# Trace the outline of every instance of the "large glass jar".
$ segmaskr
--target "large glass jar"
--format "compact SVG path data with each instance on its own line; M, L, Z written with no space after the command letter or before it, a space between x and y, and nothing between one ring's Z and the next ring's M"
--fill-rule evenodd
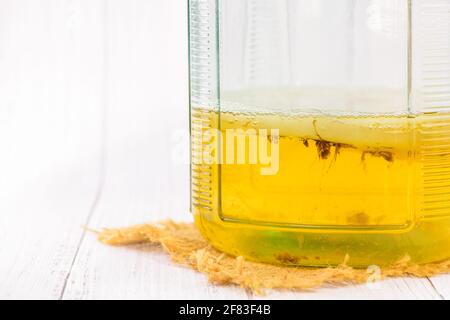
M190 33L190 91L192 171L192 212L199 228L215 247L230 254L257 261L292 265L323 266L340 264L345 260L351 266L385 265L409 257L412 262L421 263L442 260L450 256L450 0L189 0Z

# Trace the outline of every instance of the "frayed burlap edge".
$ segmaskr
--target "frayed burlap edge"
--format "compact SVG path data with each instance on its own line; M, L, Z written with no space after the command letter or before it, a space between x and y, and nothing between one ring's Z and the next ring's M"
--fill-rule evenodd
M263 294L265 289L275 289L308 290L326 285L339 285L363 283L377 281L389 277L411 276L418 277L427 277L450 272L450 260L441 262L422 265L410 264L408 256L392 266L381 269L354 269L346 265L346 260L339 267L319 268L298 268L278 266L247 261L242 257L235 258L220 252L211 247L192 223L177 223L169 221L160 223L140 225L128 228L106 229L98 233L99 240L105 244L119 246L147 243L159 244L168 253L174 262L184 265L207 275L210 282L222 285L237 285L245 289L249 289L258 294Z

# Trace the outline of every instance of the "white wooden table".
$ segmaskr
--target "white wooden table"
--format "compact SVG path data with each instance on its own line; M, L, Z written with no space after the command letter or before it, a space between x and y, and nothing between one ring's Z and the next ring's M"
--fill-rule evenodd
M260 299L239 288L211 286L203 275L172 264L167 256L159 251L107 247L96 241L95 236L85 231L82 226L93 228L122 226L163 219L188 220L189 188L188 152L187 67L186 0L0 0L0 299L201 299ZM271 292L264 298L289 299L361 298L366 299L439 299L450 298L450 275L428 279L414 279L408 278L385 281L374 287L364 285L341 288L326 288L306 293ZM184 155L184 164L174 160L178 154Z

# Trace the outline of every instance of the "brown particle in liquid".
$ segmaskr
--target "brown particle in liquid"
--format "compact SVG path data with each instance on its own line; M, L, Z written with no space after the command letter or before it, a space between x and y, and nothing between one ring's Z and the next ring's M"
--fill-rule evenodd
M294 264L298 263L298 259L295 257L287 253L281 253L277 255L276 254L276 259L280 262L286 264Z
M369 217L366 213L362 212L360 212L350 215L347 220L349 224L354 225L367 225L369 222Z
M336 161L338 156L343 148L355 148L351 145L339 143L336 143L328 141L320 140L316 140L315 142L319 158L320 159L325 160L329 157L331 153L331 149L334 147L335 148L334 153L334 159L332 160Z
M267 137L267 141L268 140L270 144L277 144L279 143L279 139L280 137L276 136L268 135ZM281 138L285 138L283 137L281 137Z
M393 154L392 152L384 151L380 151L378 154L387 161L389 162L393 162Z
M280 263L287 264L298 264L300 260L304 259L308 259L305 257L296 257L288 253L280 253L275 256L275 257Z
M361 156L361 161L365 163L366 155L370 155L376 157L380 157L387 161L388 162L393 162L394 160L393 153L388 151L364 151Z
M328 158L331 152L331 149L332 145L330 142L321 140L317 140L316 142L316 146L319 158L325 160Z
M308 139L301 139L304 146L307 148L309 147L309 143Z
M340 153L342 146L343 148L342 144L336 144L335 146L334 161L334 163L337 159L337 157Z

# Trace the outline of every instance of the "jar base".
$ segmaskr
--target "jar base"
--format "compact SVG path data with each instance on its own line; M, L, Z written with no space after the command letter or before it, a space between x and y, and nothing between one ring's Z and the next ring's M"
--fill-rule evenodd
M314 232L295 231L272 227L256 227L248 225L212 220L199 214L194 214L197 227L216 249L234 256L242 256L251 261L281 265L311 267L325 267L341 265L345 262L349 266L357 268L364 268L375 265L380 267L393 264L408 257L411 263L421 264L441 261L450 258L450 218L444 218L419 222L411 231L397 234L373 233ZM444 229L443 225L449 226Z

